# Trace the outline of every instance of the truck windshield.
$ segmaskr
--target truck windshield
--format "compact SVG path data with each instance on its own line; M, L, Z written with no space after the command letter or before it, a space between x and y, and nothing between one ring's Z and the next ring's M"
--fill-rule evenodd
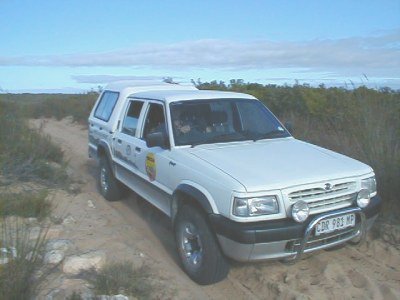
M175 143L175 145L190 145L194 146L204 144L250 140L271 139L291 136L290 135L268 109L260 102L256 100L246 99L213 99L209 100L195 100L175 102L170 104L171 118Z

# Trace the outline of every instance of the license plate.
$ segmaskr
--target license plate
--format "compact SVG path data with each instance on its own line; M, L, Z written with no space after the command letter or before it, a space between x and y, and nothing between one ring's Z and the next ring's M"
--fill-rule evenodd
M356 219L355 214L347 214L337 217L336 217L324 219L318 222L316 226L315 233L316 237L322 234L326 234L337 230L341 230L346 228L349 227L354 227L355 225L355 221Z

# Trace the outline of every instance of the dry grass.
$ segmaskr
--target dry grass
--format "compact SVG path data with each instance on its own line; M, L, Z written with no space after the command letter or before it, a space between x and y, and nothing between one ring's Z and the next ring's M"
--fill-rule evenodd
M84 275L94 287L94 290L97 295L113 295L122 294L132 296L141 299L149 297L153 288L150 282L150 276L148 268L144 266L136 269L133 266L131 262L127 261L120 262L108 263L98 271L94 270L88 272Z
M36 218L42 220L50 214L51 210L51 202L47 199L48 193L46 189L35 192L28 193L24 192L12 193L8 192L0 194L0 217L15 216L19 216L25 218Z
M63 184L67 178L65 170L65 164L63 161L63 153L61 148L51 143L50 138L41 134L40 132L29 128L26 121L23 117L18 106L14 104L0 101L0 175L2 175L0 184L4 184L8 182L23 181L37 181L55 184Z

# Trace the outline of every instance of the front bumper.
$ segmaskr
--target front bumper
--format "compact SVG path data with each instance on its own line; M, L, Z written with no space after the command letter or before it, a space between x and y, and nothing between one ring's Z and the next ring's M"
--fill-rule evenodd
M290 259L298 259L302 254L318 250L335 246L356 238L363 239L367 231L373 224L381 208L381 199L377 196L371 198L370 204L365 208L351 207L333 211L313 216L303 223L298 223L291 219L275 220L250 223L241 223L233 221L220 215L210 215L209 217L213 228L217 235L221 247L225 255L239 261L249 261L267 259L285 258ZM355 213L357 218L356 226L350 229L334 232L319 238L313 237L313 230L318 222L322 219L341 215L347 213Z

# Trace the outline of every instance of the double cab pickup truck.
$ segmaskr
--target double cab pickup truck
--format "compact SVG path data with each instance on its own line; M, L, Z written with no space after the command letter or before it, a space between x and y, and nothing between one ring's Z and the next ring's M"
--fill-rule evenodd
M381 203L377 193L374 170L366 164L326 149L296 139L262 102L247 94L220 91L200 90L193 86L148 81L110 83L100 95L89 117L89 156L97 160L99 165L99 190L106 200L112 201L120 199L123 191L127 187L170 217L182 268L198 284L212 284L225 278L229 270L229 260L246 261L277 259L288 261L298 260L303 254L326 248L338 247L347 242L355 244L361 242L377 217Z

